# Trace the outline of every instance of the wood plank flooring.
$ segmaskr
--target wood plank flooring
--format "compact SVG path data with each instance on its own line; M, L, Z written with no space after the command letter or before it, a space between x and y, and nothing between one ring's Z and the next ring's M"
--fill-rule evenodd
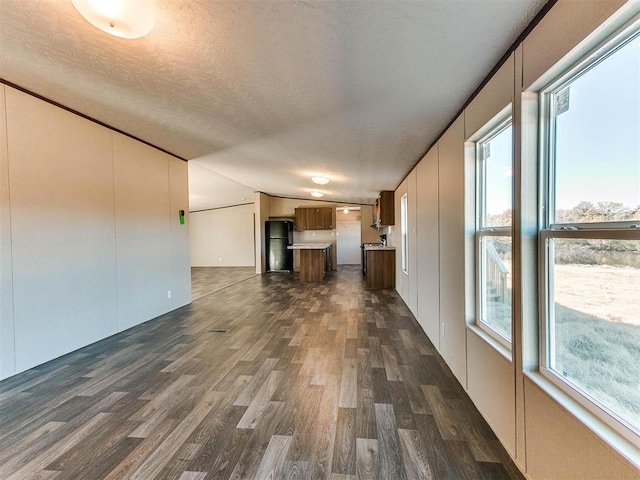
M234 284L245 280L256 275L255 271L255 267L191 267L191 282L192 302L205 296L228 287Z
M523 478L396 293L390 290L366 290L359 267L342 267L318 284L300 284L295 275L277 274L255 276L203 297L186 307L28 371L0 383L0 478L7 480L46 479L177 479L182 480L296 478L323 479L494 479Z

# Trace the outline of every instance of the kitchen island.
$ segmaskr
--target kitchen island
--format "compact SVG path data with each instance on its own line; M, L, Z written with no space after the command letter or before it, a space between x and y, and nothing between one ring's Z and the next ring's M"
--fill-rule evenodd
M301 282L319 282L323 280L327 271L331 269L331 243L301 243L288 246L287 248L293 250L300 250L299 278Z
M380 289L395 288L395 261L396 251L395 247L370 244L364 244L363 246L366 259L366 283L368 288L375 289Z

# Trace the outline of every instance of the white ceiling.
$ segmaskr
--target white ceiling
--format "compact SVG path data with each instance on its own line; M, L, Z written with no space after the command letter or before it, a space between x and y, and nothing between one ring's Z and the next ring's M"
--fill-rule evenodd
M132 41L113 37L89 25L67 0L0 0L0 77L185 158L198 165L190 166L191 210L237 204L255 190L276 195L307 198L314 187L308 177L313 173L327 173L333 181L324 187L325 199L351 203L371 203L380 190L395 188L547 0L297 1L213 1L143 0L153 10L155 25L149 36Z

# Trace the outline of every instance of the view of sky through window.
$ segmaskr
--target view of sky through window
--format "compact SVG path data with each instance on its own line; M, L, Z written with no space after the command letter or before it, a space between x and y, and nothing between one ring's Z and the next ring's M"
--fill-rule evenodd
M512 140L512 127L511 125L489 140L489 156L485 154L486 164L485 168L486 194L486 213L485 226L506 226L511 225L510 215L506 216L502 215L512 209L512 185L513 177ZM495 218L501 216L504 218Z
M581 202L616 202L635 209L640 205L640 36L636 36L631 42L569 84L569 109L556 117L556 171L556 209L572 209Z

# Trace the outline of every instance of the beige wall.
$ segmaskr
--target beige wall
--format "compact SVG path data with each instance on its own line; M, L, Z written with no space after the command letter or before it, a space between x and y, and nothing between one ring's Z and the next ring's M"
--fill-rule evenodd
M366 206L362 205L361 208L361 243L375 243L380 241L379 237L380 233L377 229L373 228L370 226L373 222L373 206Z
M13 288L13 315L4 315L6 305L3 298L2 332L4 353L5 332L15 331L15 343L6 350L14 352L15 364L2 356L1 377L7 377L101 339L190 302L190 284L186 224L179 230L171 224L176 206L188 211L186 175L186 164L145 145L9 87L2 86L6 102L1 116L6 118L6 135L8 146L1 157L2 183L2 290ZM5 228L10 214L11 229Z
M191 266L255 266L254 214L256 209L253 204L244 205L190 213L190 242Z
M425 156L416 168L417 175L416 224L417 231L416 238L417 274L416 287L418 295L417 318L422 327L436 347L440 349L440 284L439 277L440 273L439 242L439 202L438 145L436 144Z
M265 225L269 218L271 210L271 197L260 192L255 192L254 195L255 249L256 261L256 273L261 274L266 272L266 256Z
M537 190L535 183L537 168L536 146L538 125L535 93L549 78L571 65L627 19L632 9L639 10L639 2L559 0L546 16L396 190L396 212L399 233L399 198L405 193L412 195L413 176L417 174L415 195L416 215L411 215L411 198L409 212L410 254L414 252L411 247L411 228L416 227L417 279L401 273L399 249L397 291L413 311L413 290L417 290L417 319L482 414L519 467L532 479L561 479L640 478L640 450L537 374L537 311L529 293L536 290L535 239ZM465 141L509 105L513 106L515 145L515 204L521 213L515 213L516 233L514 243L514 339L511 353L497 347L474 326L473 279L473 247L468 248L474 227L468 221L470 204L474 199L471 165L465 162ZM621 7L616 16L609 17Z

